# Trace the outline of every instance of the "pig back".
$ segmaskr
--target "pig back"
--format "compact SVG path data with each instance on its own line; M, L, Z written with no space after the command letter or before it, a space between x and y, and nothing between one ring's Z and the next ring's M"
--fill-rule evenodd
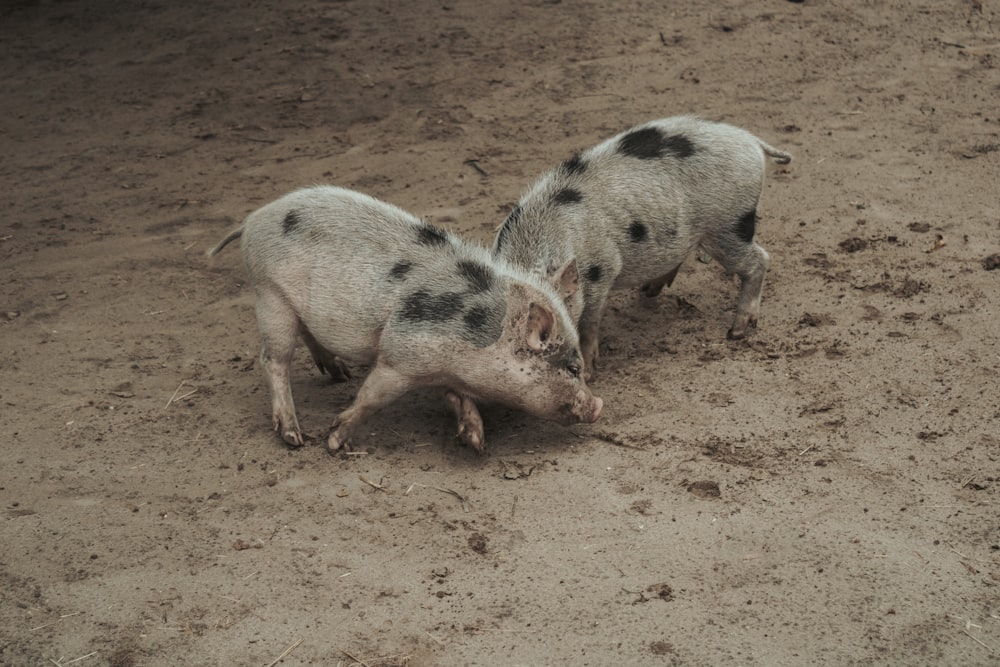
M588 166L576 175L560 169L554 172L566 179L576 178L576 184L560 184L579 190L582 207L574 230L590 237L603 234L613 239L619 247L633 249L643 247L647 241L654 241L654 246L682 252L700 236L732 221L755 207L761 191L765 168L764 155L759 139L742 128L686 116L655 120L626 131L581 154L579 164ZM598 225L581 221L602 221Z
M757 206L764 174L764 152L757 136L737 127L685 116L663 119L636 126L578 154L541 177L521 199L501 227L494 243L494 253L530 270L549 274L568 259L576 258L585 291L599 289L592 286L612 281L616 287L629 287L679 263L705 237L725 229Z
M496 340L505 309L506 276L492 265L486 252L424 222L400 208L350 190L326 186L297 191L252 213L244 223L243 251L248 273L255 289L277 291L323 347L352 363L370 363L379 351L385 329L417 340L458 338L482 346Z

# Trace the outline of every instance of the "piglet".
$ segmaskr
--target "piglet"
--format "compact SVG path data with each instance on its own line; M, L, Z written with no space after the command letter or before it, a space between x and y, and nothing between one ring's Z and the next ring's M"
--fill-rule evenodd
M442 387L460 423L460 439L482 452L482 424L472 400L496 401L563 424L597 421L604 403L585 386L578 334L561 296L547 282L396 207L351 190L324 185L296 191L257 210L208 253L214 255L240 236L245 266L256 295L256 313L263 344L261 363L271 397L274 428L290 446L302 446L303 438L294 409L288 370L298 338L302 338L319 368L342 380L347 374L347 363L372 366L353 403L336 417L327 444L329 451L348 448L359 424L371 414L417 387Z
M568 293L567 305L578 327L588 378L598 359L598 332L609 289L639 286L648 297L656 296L664 286L671 285L684 259L699 246L730 272L740 276L741 286L735 316L727 335L733 339L744 338L757 321L764 278L769 265L769 253L754 241L758 206L765 170L765 155L787 164L792 156L772 147L748 131L729 125L683 116L653 121L633 128L576 155L539 178L514 207L498 231L493 246L493 256L547 277L558 287L566 282L565 270L577 271L583 288Z

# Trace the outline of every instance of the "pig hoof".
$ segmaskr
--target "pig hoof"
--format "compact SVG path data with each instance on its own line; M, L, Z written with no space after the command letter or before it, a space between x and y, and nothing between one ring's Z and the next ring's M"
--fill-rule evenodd
M282 421L277 417L273 417L273 430L277 433L281 433L282 440L291 447L296 448L301 447L304 443L302 434L292 427L292 429L284 430Z
M744 340L750 332L756 325L755 321L751 320L746 325L741 327L733 326L727 333L727 338L730 340Z
M289 446L293 448L297 448L302 447L304 443L302 435L296 431L291 430L283 432L282 437L283 441Z
M340 359L334 359L332 363L328 362L322 363L316 362L321 373L325 373L329 375L332 383L347 382L352 376L347 366Z
M460 424L457 436L464 445L473 449L481 455L484 453L483 438L483 434L481 429L471 428L465 424Z
M335 430L328 436L327 450L330 454L334 454L339 450L343 449L343 451L347 452L351 451L349 443L346 439L341 437Z

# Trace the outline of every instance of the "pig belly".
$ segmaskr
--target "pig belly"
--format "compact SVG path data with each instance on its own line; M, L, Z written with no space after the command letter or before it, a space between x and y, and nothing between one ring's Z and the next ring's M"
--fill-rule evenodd
M697 243L687 242L683 246L673 245L669 246L655 245L648 245L640 251L630 247L621 248L621 268L612 285L612 289L629 289L641 286L651 280L677 269L694 249Z
M350 364L363 365L372 363L377 358L382 331L389 316L389 307L372 300L362 302L358 299L343 295L354 290L338 289L335 282L318 281L319 286L308 290L286 288L281 290L286 296L302 323L323 348Z

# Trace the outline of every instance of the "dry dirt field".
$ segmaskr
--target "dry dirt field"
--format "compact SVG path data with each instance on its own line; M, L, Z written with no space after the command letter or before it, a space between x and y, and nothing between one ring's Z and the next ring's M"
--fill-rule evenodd
M12 0L0 8L0 467L0 665L410 665L1000 665L1000 54L1000 4L997 0L681 1L273 0ZM757 237L773 256L758 330L747 341L726 341L738 285L716 265L689 259L672 288L647 304L635 291L615 292L602 330L602 369L592 387L607 403L599 424L562 428L495 405L484 410L488 452L481 458L455 441L453 416L435 391L417 392L371 419L352 456L330 456L320 444L334 415L352 400L361 379L333 385L300 348L292 375L299 417L316 440L293 452L271 431L251 295L237 249L208 260L204 253L251 210L303 185L330 183L362 190L484 244L534 177L574 153L641 121L684 113L734 123L795 154L790 166L769 165Z

